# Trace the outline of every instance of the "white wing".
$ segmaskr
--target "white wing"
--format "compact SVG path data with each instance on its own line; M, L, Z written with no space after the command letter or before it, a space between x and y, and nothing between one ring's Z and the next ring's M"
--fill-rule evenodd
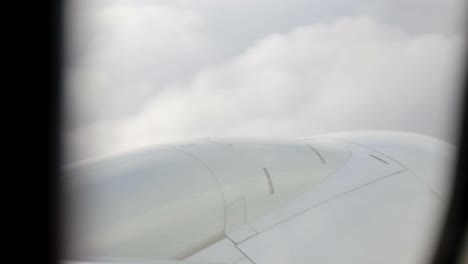
M455 150L451 145L428 137L406 133L373 131L324 135L296 140L245 140L211 139L154 147L117 157L92 162L72 168L67 177L74 208L70 214L71 224L68 256L72 259L94 259L177 260L191 263L424 263L430 255L450 181L450 167Z

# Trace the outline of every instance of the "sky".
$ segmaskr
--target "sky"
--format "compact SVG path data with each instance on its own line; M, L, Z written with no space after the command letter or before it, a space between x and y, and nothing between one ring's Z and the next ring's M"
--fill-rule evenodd
M69 0L66 6L66 58L64 72L65 125L63 129L66 150L65 163L120 152L150 144L205 137L303 137L338 131L372 129L398 130L424 134L456 144L457 118L463 62L466 42L463 29L465 4L463 0L384 0L316 1L241 0L231 1L203 0L139 0Z

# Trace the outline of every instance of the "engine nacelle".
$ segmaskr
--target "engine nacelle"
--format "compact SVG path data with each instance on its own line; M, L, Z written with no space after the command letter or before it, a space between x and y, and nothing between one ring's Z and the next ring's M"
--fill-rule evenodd
M269 211L285 204L301 193L310 189L342 166L350 156L349 150L336 144L327 144L319 141L289 140L198 140L187 142L156 146L117 156L74 164L66 170L66 192L69 196L67 256L71 259L87 256L96 259L128 258L149 259L182 259L227 236L233 240L240 239L235 232L240 228L251 228L247 225Z

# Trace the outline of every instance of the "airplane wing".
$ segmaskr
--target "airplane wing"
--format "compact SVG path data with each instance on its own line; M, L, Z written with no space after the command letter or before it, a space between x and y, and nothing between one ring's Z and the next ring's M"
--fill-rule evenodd
M428 261L448 195L452 163L456 149L451 145L430 137L402 132L363 131L359 132L338 133L291 140L219 139L212 138L155 146L125 154L86 162L72 166L66 170L66 190L69 195L67 258L73 260L108 261L162 263L157 261L180 261L175 263L231 263L244 264L281 263L424 263Z

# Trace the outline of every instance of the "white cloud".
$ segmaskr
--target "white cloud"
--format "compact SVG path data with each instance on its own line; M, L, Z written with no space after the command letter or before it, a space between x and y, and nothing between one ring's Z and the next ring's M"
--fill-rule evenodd
M411 34L433 33L438 32L445 34L463 31L463 0L449 0L442 2L435 0L382 0L378 1L360 0L343 1L331 0L325 4L321 1L299 0L286 1L278 0L251 0L223 1L201 0L76 0L68 1L69 33L68 90L67 99L71 115L67 123L68 127L75 128L101 121L130 116L141 110L141 105L147 104L147 99L158 93L170 83L186 81L200 70L233 58L257 41L274 33L285 34L292 29L302 25L330 22L342 17L366 15L396 26Z
M135 6L122 4L106 5L86 14L87 22L75 21L77 23L84 23L89 26L81 25L83 31L87 31L72 38L71 56L70 65L66 72L67 79L67 98L70 114L69 125L76 127L103 119L110 119L131 114L139 110L137 106L146 102L147 98L160 89L169 82L180 81L180 75L198 68L200 63L207 59L205 54L209 53L210 44L203 33L204 23L203 18L191 11L176 9L165 6L152 5L148 6ZM79 36L88 37L83 40L77 39Z
M437 34L409 34L393 26L380 23L369 17L356 17L337 20L329 24L313 24L296 28L288 33L271 35L261 40L234 58L200 71L188 83L168 85L152 98L133 116L100 123L77 129L68 134L72 160L126 149L145 144L186 138L212 136L306 136L324 132L352 129L398 129L428 134L453 141L452 117L456 114L457 82L462 43L460 37Z

